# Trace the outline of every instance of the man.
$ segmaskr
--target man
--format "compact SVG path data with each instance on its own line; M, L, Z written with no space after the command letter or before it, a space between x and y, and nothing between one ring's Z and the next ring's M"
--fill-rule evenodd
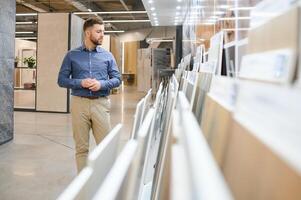
M58 84L60 87L71 88L72 90L71 108L73 135L75 143L77 169L79 173L85 166L89 149L89 132L91 128L94 138L98 145L111 129L110 120L110 102L108 96L111 89L120 85L120 75L114 58L112 54L99 46L97 45L101 45L104 37L104 24L102 20L98 18L88 18L83 25L84 37L84 42L82 46L72 50L67 53L63 61L58 78Z

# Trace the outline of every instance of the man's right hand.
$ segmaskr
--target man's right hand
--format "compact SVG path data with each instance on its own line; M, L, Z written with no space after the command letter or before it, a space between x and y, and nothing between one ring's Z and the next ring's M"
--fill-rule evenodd
M84 88L90 88L94 82L93 79L89 78L85 78L87 79L83 79L81 82L81 86Z

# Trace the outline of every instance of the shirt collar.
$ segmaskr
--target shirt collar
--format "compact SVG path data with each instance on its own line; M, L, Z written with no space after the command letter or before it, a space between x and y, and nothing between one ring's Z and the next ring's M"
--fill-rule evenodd
M95 51L99 53L100 53L104 51L102 47L98 45L98 47L97 45L95 50L92 51ZM84 44L82 44L81 49L83 51L88 51L86 48Z

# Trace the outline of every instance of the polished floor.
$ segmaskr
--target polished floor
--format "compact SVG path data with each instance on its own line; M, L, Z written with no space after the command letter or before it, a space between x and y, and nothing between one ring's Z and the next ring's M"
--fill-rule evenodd
M76 169L74 157L74 145L72 135L71 119L70 114L56 114L32 112L15 112L14 140L10 142L0 146L0 199L7 200L11 200L28 199L32 200L51 199L56 199L60 193L64 190L76 175ZM131 131L136 104L145 94L137 91L135 87L131 87L127 86L122 89L119 94L111 95L112 108L111 111L111 121L113 126L119 123L123 123L122 136L120 142L120 150L128 139ZM91 136L91 149L96 146Z

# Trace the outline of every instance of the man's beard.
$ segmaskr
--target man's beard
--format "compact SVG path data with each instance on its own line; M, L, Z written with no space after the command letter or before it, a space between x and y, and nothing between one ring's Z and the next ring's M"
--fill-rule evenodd
M96 38L92 38L92 36L90 39L93 44L97 46L97 45L101 45L102 44L102 40L97 40Z

